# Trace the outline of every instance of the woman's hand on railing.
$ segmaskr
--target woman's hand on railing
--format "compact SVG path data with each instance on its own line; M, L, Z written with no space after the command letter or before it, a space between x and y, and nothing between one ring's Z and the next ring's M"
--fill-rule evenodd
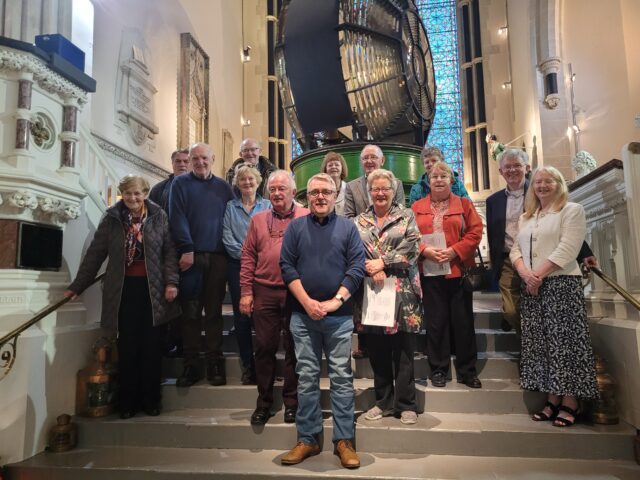
M70 290L67 290L63 292L63 296L66 298L68 298L72 301L76 299L78 296L76 293Z
M177 286L170 284L165 287L165 298L167 302L173 302L177 296L178 292Z

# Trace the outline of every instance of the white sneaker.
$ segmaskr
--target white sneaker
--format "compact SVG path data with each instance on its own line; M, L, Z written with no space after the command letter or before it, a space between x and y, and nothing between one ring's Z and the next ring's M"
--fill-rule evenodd
M379 407L375 406L374 406L364 414L365 421L366 420L372 421L381 419L383 416L383 412Z
M401 413L401 417L400 419L401 423L408 425L411 424L416 424L417 422L417 416L416 412L412 411L404 411Z

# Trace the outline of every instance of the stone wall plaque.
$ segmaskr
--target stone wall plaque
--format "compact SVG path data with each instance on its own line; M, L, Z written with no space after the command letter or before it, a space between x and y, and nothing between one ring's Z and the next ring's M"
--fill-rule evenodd
M181 53L178 92L178 125L177 148L185 148L196 142L209 142L208 119L209 89L209 57L202 48L189 33L182 33L180 37L181 41Z

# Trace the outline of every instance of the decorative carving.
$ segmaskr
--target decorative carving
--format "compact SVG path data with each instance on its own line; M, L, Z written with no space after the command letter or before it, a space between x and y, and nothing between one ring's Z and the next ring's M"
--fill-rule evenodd
M151 80L147 57L149 57L150 52L145 43L143 35L138 29L128 29L123 32L119 63L118 100L116 110L119 121L127 126L132 139L135 145L140 146L149 140L153 140L159 129L154 123L155 119L153 97L157 91Z
M544 76L553 73L559 73L560 69L562 65L560 57L550 57L540 62L539 67L540 70Z
M576 174L576 178L580 178L586 175L591 172L597 168L597 163L595 159L589 152L585 151L579 151L576 155L572 160L572 166Z
M17 335L11 339L6 342L7 343L0 344L0 380L2 380L10 371L15 361L17 350Z
M190 145L198 141L208 142L208 117L209 89L209 57L202 48L189 33L181 33L181 54L179 78L178 107L178 146Z
M35 195L29 192L25 191L16 191L9 196L7 200L11 206L19 208L26 208L34 210L38 207L38 200Z
M43 89L51 93L58 95L63 101L70 97L75 99L79 105L83 105L87 103L87 93L83 90L50 69L44 62L28 53L21 52L4 47L0 47L0 70L9 70L19 72L24 72L33 74L34 81Z
M46 115L39 112L33 116L30 129L32 138L36 146L43 150L47 150L51 149L55 142L55 128L52 120Z
M170 172L161 168L150 162L142 158L127 151L94 133L92 133L92 136L100 148L112 157L124 162L131 163L143 171L147 172L160 179L166 178Z
M80 215L81 211L78 205L67 204L63 205L60 211L61 215L65 218L71 220L77 219Z
M39 204L42 211L46 213L54 213L58 211L61 203L60 200L48 197L44 197L39 199Z
M550 109L552 110L558 107L561 98L559 94L555 93L554 93L547 95L544 100L545 105Z
M631 142L630 144L629 142L628 148L629 152L633 154L640 154L640 142Z

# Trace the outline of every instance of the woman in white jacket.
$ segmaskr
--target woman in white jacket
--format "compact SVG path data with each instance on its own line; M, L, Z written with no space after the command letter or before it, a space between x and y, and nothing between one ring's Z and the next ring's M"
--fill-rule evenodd
M569 202L566 182L558 170L552 167L542 167L534 172L525 200L525 212L520 218L518 235L510 254L511 260L523 282L523 294L521 298L522 344L520 367L522 389L547 392L547 402L542 410L531 417L536 421L552 421L554 426L561 427L574 425L578 412L578 400L598 397L595 370L580 271L576 258L586 234L586 222L583 206Z

